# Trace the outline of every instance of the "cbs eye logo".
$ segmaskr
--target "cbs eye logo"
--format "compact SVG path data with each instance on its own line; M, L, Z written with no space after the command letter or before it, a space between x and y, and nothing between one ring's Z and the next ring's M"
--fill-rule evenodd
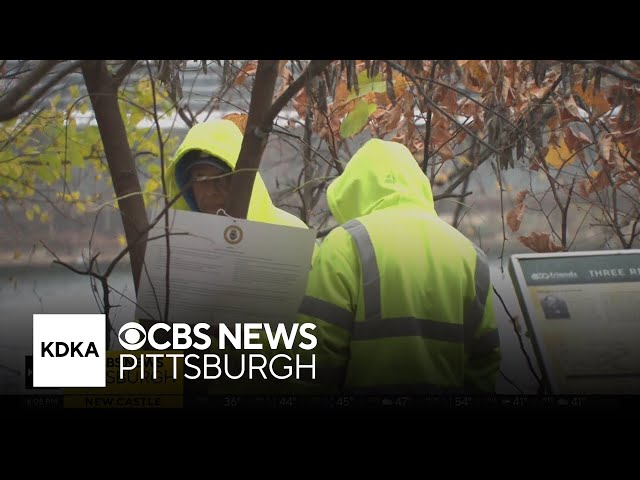
M123 325L119 330L118 337L121 345L127 350L131 351L140 349L145 344L146 338L146 332L142 326L134 322L130 322Z

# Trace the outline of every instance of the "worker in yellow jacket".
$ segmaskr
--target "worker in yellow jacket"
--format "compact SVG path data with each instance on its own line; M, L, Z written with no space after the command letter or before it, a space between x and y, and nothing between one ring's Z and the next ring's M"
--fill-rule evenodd
M211 214L224 214L224 207L230 191L232 172L235 170L243 139L242 131L230 120L215 120L197 124L190 129L167 168L166 174L168 195L171 199L184 189L183 196L174 203L173 208ZM300 228L308 228L304 222L293 215L274 206L259 172L257 171L248 210L247 220ZM235 382L213 381L209 382L208 389L210 393L249 393L259 387L257 380L253 382L240 380ZM217 340L214 336L212 347L213 352L217 349ZM265 344L267 340L260 338ZM186 188L190 181L190 188Z
M418 393L494 392L501 357L488 264L485 254L457 230L439 218L436 212L430 183L407 148L398 143L374 139L364 144L352 158L341 175L328 187L327 200L332 213L339 225L324 239L309 277L305 298L300 308L299 323L314 322L318 345L311 353L316 354L316 377L312 384L325 392L413 394Z
M224 208L226 198L230 190L231 178L230 173L235 169L241 147L243 136L238 127L230 120L215 120L197 124L190 129L167 168L166 174L169 198L173 198L187 183L193 177L207 177L208 180L194 182L191 188L184 193L183 197L176 201L173 208L215 214ZM247 220L295 227L308 228L303 221L293 215L274 206L259 171L255 178L247 216Z

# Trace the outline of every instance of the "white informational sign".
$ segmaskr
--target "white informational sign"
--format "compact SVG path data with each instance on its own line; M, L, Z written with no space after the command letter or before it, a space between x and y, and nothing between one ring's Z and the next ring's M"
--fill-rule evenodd
M509 268L539 363L545 374L552 392L556 394L640 394L640 250L618 250L545 254L512 255Z
M150 231L145 256L145 266L142 271L137 302L136 318L167 322L195 323L280 323L293 321L305 291L315 240L315 230L281 226L189 211L169 210L169 273L167 277L167 244L163 219ZM164 319L167 278L169 278L169 319Z

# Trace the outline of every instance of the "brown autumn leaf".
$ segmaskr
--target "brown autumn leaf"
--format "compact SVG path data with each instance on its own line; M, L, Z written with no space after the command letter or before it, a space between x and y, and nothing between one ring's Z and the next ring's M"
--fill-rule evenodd
M570 96L563 101L560 107L560 117L561 122L572 121L581 121L582 119L579 109L573 97L574 96Z
M533 232L527 236L520 236L519 241L524 245L534 251L540 253L545 253L561 251L563 250L562 246L553 241L549 233Z
M575 130L572 126L568 126L564 128L564 136L565 142L569 149L574 152L579 150L583 147L592 144L591 140L583 133Z
M279 62L278 71L278 75L282 77L285 70L289 71L286 69L286 65L288 62L288 60L280 60Z
M386 111L387 113L383 118L384 124L383 122L382 129L383 135L385 135L398 127L398 125L402 117L402 108L398 105L397 105L391 109Z
M414 138L413 141L408 144L407 147L414 156L420 151L422 151L424 156L424 142L422 141L418 138Z
M448 174L444 172L441 172L437 173L434 179L434 184L437 186L441 186L446 184L449 179Z
M615 146L611 149L610 160L615 166L617 171L623 172L625 169L625 165L623 157L620 154L617 147Z
M398 143L405 143L406 132L401 134L399 133L397 133L390 141Z
M343 105L346 101L349 95L349 91L347 87L347 83L346 79L343 79L338 82L335 92L334 105L336 107Z
M304 118L308 102L308 98L305 89L303 89L293 98L292 103L295 109L299 116Z
M558 115L553 115L549 120L546 125L547 130L551 132L553 132L560 127L561 118L561 113Z
M410 82L406 79L404 75L400 74L399 72L395 72L393 76L394 90L395 97L398 98L403 95L409 86L410 86Z
M550 86L546 86L538 87L534 85L533 87L529 89L529 93L534 97L537 99L542 99L546 93L547 93L550 88Z
M470 101L471 100L466 100L462 105L460 109L460 113L465 116L469 117L474 115L477 111L481 107L475 103Z
M433 101L441 107L448 111L450 113L456 113L458 109L457 98L457 93L453 90L449 88L442 86L437 86L434 90Z
M293 75L288 68L284 67L279 70L280 71L279 75L282 79L280 86L274 96L274 99L279 97L284 93L291 83L293 83L294 79ZM286 60L285 63L286 65Z
M407 124L406 122L407 130L407 135L405 139L405 145L410 148L411 143L417 135L419 135L413 119L408 119Z
M639 176L638 172L634 170L632 166L625 166L627 167L625 171L620 173L617 177L615 187L618 188L628 182L633 181L637 181L638 176Z
M240 129L243 134L245 133L246 126L248 118L248 115L243 113L241 114L236 113L232 113L223 117L224 119L232 121Z
M610 161L612 145L612 139L610 135L602 135L598 141L599 153L602 158L607 161Z
M249 61L251 62L246 63L238 73L234 81L234 85L240 85L246 80L247 76L255 74L257 67L257 63L253 61Z
M488 67L485 61L481 60L469 60L461 67L467 72L467 87L473 90L478 91L484 87L486 83L492 83Z
M515 207L507 213L507 222L511 230L515 232L519 229L522 219L524 212L525 205L524 204L524 200L529 191L525 190L521 190L516 197Z
M505 105L509 105L508 100L510 95L510 93L513 98L513 95L511 94L511 82L508 77L505 76L503 79L502 86L502 91L501 93L502 99Z
M438 148L438 153L444 162L445 161L450 160L454 158L454 154L450 147L446 144L445 144Z
M616 135L616 137L620 142L619 144L625 148L623 149L628 149L634 152L640 151L640 127L630 131L621 132Z
M408 117L413 117L413 113L414 111L413 107L414 97L410 89L407 89L402 95L398 97L398 104L402 106L404 115Z
M584 197L588 197L591 193L600 191L610 186L609 178L604 168L600 169L602 170L589 172L589 178L581 181L579 187L581 193Z
M447 128L446 124L440 122L432 126L431 136L430 140L432 145L436 148L440 145L447 143L451 139L452 135Z

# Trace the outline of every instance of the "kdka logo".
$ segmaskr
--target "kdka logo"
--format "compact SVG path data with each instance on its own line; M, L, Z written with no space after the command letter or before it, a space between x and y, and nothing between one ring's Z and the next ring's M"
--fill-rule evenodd
M104 314L33 314L33 387L106 387L106 353L105 342L106 322Z

